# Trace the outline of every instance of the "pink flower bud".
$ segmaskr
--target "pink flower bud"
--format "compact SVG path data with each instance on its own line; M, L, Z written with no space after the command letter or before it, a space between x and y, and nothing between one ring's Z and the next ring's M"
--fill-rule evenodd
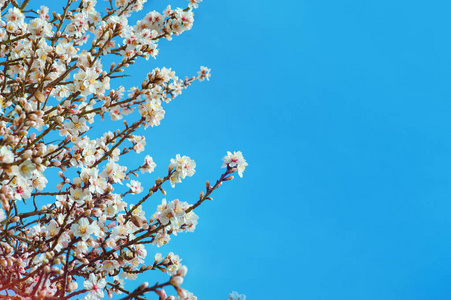
M183 266L180 266L177 272L177 276L178 275L182 277L185 277L187 273L188 270L186 266L185 265L181 265Z
M183 283L183 277L179 276L172 276L170 280L170 282L173 286L178 287Z
M26 159L31 157L33 153L29 148L28 150L26 150L23 154L23 158L24 158Z
M156 290L155 292L159 295L159 299L162 299L163 300L167 298L167 295L164 289L160 289L162 290Z
M185 299L187 297L187 293L186 290L185 290L181 288L175 288L177 289L177 293L180 298Z
M62 188L64 184L64 182L60 182L62 183L58 183L56 187L59 192Z
M147 282L145 282L141 284L138 288L138 290L142 290L146 289L149 285L149 283Z

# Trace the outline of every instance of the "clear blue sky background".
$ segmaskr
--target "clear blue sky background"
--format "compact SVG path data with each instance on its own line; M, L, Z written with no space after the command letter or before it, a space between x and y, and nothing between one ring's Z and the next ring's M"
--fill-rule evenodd
M252 299L449 299L451 295L451 88L450 4L446 1L376 1L346 0L226 1L204 0L197 9L193 29L170 42L162 42L159 58L133 68L134 81L128 80L124 85L138 84L153 67L173 67L179 76L194 75L202 64L213 69L210 82L197 83L166 107L166 116L161 126L145 131L148 141L147 154L152 155L158 165L155 176L163 176L170 159L178 153L192 157L197 163L197 174L174 189L168 188L168 198L194 203L206 180L215 181L221 174L221 159L227 150L241 150L250 165L243 176L226 184L212 196L215 200L201 206L196 212L200 217L196 233L181 234L157 251L164 253L175 251L190 269L184 285L200 299L225 299L230 291L236 290ZM187 1L171 1L148 1L144 10L161 10L168 4L185 8ZM161 198L158 194L147 207L150 216ZM143 280L156 281L152 274Z
M164 43L157 63L171 66L181 74L190 74L199 65L205 64L213 69L210 83L196 85L170 105L162 127L151 131L151 151L179 152L191 155L198 163L198 175L184 184L190 186L181 198L194 199L203 180L216 178L218 159L228 149L241 149L250 164L243 177L224 186L215 195L215 201L199 208L200 225L194 234L180 236L174 246L191 269L185 285L201 299L224 299L229 291L236 290L252 299L429 299L449 299L451 295L451 142L451 57L449 5L446 1L434 1L428 4L422 1L275 1L204 1L197 12L193 30L168 44Z

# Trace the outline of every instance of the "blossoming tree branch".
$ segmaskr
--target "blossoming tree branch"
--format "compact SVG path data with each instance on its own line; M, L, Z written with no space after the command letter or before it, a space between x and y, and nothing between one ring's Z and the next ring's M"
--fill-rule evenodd
M207 182L198 199L177 200L164 199L165 188L174 186L195 173L195 162L187 156L177 155L154 182L142 185L137 175L154 172L156 164L148 154L142 163L128 159L129 166L121 165L124 156L145 151L146 138L136 134L137 129L158 126L165 115L164 107L195 81L209 80L209 69L202 66L197 76L181 79L169 68L154 69L136 86L127 90L118 84L129 66L138 61L157 57L159 39L170 39L192 28L194 11L202 0L190 0L186 8L167 8L162 12L152 11L133 24L129 24L133 13L142 9L145 0L108 0L97 10L96 0L69 0L61 5L61 11L50 13L48 7L29 8L30 1L0 0L0 135L0 299L97 299L122 293L121 299L143 299L150 295L162 299L197 299L194 295L181 287L188 268L180 263L180 257L171 252L167 255L157 254L146 266L147 247L158 247L168 243L174 234L194 231L198 221L195 211L223 182L232 180L235 172L241 176L247 164L240 152L228 152L223 161L224 172L214 184ZM143 283L136 289L128 290L126 282L152 270L169 274L166 282L153 284ZM101 124L105 117L117 122L116 131L106 131L94 138L92 132L102 130ZM144 212L143 204L150 199L161 203L153 214ZM48 181L50 169L60 176ZM236 299L245 297L234 292L228 298Z

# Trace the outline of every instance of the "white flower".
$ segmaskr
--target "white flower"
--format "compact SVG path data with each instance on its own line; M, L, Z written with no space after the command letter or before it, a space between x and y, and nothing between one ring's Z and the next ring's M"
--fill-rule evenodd
M53 219L52 219L49 224L45 226L45 230L43 231L47 232L47 234L48 238L49 238L53 237L57 235L60 229L59 227L60 227L58 223Z
M78 135L79 133L87 131L89 128L86 124L86 120L84 117L80 118L76 115L72 116L70 121L66 124L66 126L70 131L73 135Z
M226 167L230 167L231 168L236 167L238 171L239 176L242 177L242 173L243 173L247 165L248 165L243 156L241 152L241 151L234 152L233 154L229 151L227 151L227 155L223 157L223 163L222 168Z
M145 162L141 167L141 173L146 173L144 172L152 173L154 170L156 166L156 164L153 160L148 154L145 158Z
M195 172L196 163L191 159L187 156L185 156L181 157L180 154L176 154L176 159L171 159L171 162L170 167L171 167L175 168L177 173L179 173L181 178L183 179L187 176L193 176Z
M0 162L3 163L12 163L14 160L14 156L12 152L5 146L1 146L3 147L0 147Z
M39 189L37 190L42 191L45 187L48 182L47 178L40 172L36 170L33 173L32 183L34 188Z
M143 187L142 187L140 182L133 180L131 180L130 183L125 184L130 188L132 194L138 194L142 192L143 191Z
M203 66L201 66L201 70L198 73L198 75L199 81L203 81L205 79L209 80L209 78L211 75L210 73L211 69L209 69Z
M122 272L120 275L122 278L130 280L135 280L137 278L137 274L135 273Z
M106 243L106 247L110 248L111 249L115 249L116 247L116 240L112 237L111 237L107 239L105 243Z
M77 252L82 253L86 253L90 250L89 249L86 243L87 242L82 241L78 241L80 242L77 242L76 247L77 248L75 248Z
M105 260L102 265L102 269L104 270L111 275L113 275L115 271L119 268L119 263L115 260Z
M198 8L198 3L202 2L202 0L187 0L190 2L188 6L191 8Z
M171 175L170 180L171 187L175 188L173 187L175 187L175 183L181 183L181 179L180 174L179 172L175 172Z
M70 188L69 190L70 194L70 199L76 202L78 203L76 204L82 205L84 202L85 198L87 198L87 195L85 191L81 188L76 187L74 190L74 188Z
M133 209L132 215L138 216L139 217L144 218L145 214L145 212L142 208L142 205L136 206L135 208L135 205L131 204L130 205L130 210Z
M72 233L77 237L81 237L83 241L85 241L89 238L92 233L94 233L98 232L99 228L98 228L97 224L93 223L94 224L90 224L88 219L86 218L82 218L76 223L72 224L71 229Z
M185 156L181 157L180 154L177 154L175 159L171 159L171 164L170 162L169 168L175 169L170 178L170 183L172 187L174 187L176 183L180 183L182 178L183 179L187 176L193 176L195 172L196 163L191 159L187 156Z
M122 184L121 180L125 180L127 167L123 166L121 166L118 164L114 162L108 162L101 174L101 176L107 177L113 181L114 183L118 183Z
M156 263L158 263L162 261L163 259L162 254L160 253L156 253L154 259Z
M105 287L106 283L105 279L101 278L102 279L98 280L97 276L92 273L89 275L89 279L84 281L83 287L89 292L88 296L92 299L100 299L104 297L104 293L102 289Z
M14 168L14 170L18 176L19 175L23 177L23 178L30 179L33 175L33 171L36 170L36 166L35 164L30 161L32 160L27 159L27 160L23 162L19 165L18 169Z
M132 231L129 225L121 225L114 227L111 234L111 237L115 239L118 238L127 237L131 232ZM129 223L128 223L126 224L131 224Z

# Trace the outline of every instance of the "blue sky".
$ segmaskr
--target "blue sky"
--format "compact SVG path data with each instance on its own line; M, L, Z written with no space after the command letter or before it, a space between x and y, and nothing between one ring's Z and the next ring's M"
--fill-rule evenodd
M196 83L166 107L166 115L161 126L145 131L147 142L146 154L152 155L158 165L155 176L163 176L170 159L178 153L192 157L197 162L196 175L168 191L167 198L194 203L207 180L214 182L221 174L221 158L229 150L241 150L250 165L242 177L226 183L213 195L214 201L202 205L196 212L200 218L196 232L175 236L170 244L148 254L173 251L182 257L189 270L184 286L201 299L226 299L229 292L236 290L252 299L448 299L451 295L451 192L451 141L451 80L450 5L443 1L364 1L288 0L281 2L259 1L222 1L204 0L196 11L194 28L171 42L161 42L158 59L134 66L132 79L125 81L124 85L140 84L146 73L155 67L172 67L180 77L194 75L202 64L213 69L210 82ZM155 0L146 4L145 11L162 9L168 4L185 7L187 2ZM162 197L156 195L146 215L151 215ZM160 278L150 274L145 280L151 283Z
M197 12L193 30L170 43L164 44L157 62L173 67L178 72L191 74L198 64L212 67L212 79L209 83L196 85L170 106L164 124L152 134L176 152L189 153L198 163L198 173L188 184L192 187L216 176L218 159L227 150L241 150L250 164L242 178L224 186L214 195L215 201L199 208L200 224L196 233L179 237L174 245L191 269L185 285L201 299L224 299L227 291L236 290L247 295L249 299L404 299L447 299L451 296L450 163L451 100L450 78L449 5L440 0L429 4L417 1L286 1L279 3L256 1L204 1Z

